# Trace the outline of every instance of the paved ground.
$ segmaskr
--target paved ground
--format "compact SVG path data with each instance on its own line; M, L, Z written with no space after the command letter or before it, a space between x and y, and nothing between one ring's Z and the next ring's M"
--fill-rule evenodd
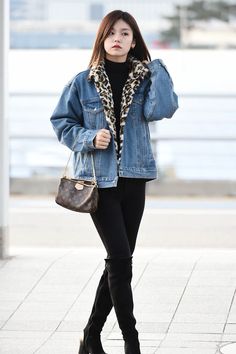
M133 283L136 315L141 339L142 354L235 354L236 332L236 203L235 199L201 199L195 198L181 199L160 198L147 200L134 261L134 274ZM0 354L77 354L79 339L90 312L96 287L103 268L105 255L89 216L67 211L55 205L52 198L12 198L10 205L10 258L0 262ZM123 354L123 343L114 313L109 316L103 332L104 347L109 354Z
M236 341L236 250L224 249L175 249L139 248L136 252L134 263L134 274L133 283L136 315L141 339L142 354L217 354L219 346ZM103 267L104 251L98 248L11 248L11 258L0 262L0 354L76 354L82 329L85 324L91 308L96 286ZM109 354L123 354L123 343L113 312L109 317L103 332L104 347Z

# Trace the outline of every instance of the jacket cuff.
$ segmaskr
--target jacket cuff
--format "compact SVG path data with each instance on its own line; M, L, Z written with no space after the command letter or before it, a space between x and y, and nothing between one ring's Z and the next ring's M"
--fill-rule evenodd
M87 146L89 150L95 150L96 148L93 143L93 141L99 130L88 130L87 135L86 133L86 138L84 142L85 146Z

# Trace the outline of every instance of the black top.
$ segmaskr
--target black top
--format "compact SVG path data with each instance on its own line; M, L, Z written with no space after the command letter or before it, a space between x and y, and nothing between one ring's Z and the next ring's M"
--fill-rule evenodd
M129 62L118 63L116 62L111 61L105 58L105 70L108 76L112 91L114 104L114 112L116 120L116 131L118 148L120 149L120 121L121 101L123 88L127 80L129 72ZM138 180L142 181L145 182L149 181L152 179L143 178L139 178ZM132 178L132 179L136 180L138 179L137 178Z
M129 71L129 64L127 61L122 63L119 63L111 61L107 59L105 59L105 69L109 79L111 86L113 96L114 106L114 112L116 120L116 127L118 148L120 148L120 133L119 135L120 127L120 121L121 101L123 88L128 77Z

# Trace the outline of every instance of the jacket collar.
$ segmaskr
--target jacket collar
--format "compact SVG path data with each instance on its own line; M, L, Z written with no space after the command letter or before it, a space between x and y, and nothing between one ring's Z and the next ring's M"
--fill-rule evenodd
M116 124L115 125L116 120L114 112L114 104L112 96L112 91L110 83L107 75L105 69L105 64L103 60L95 67L91 67L88 78L89 80L93 80L97 90L100 96L104 109L105 116L109 127L114 137L115 146L118 160L120 160L123 143L124 133L124 129L125 123L134 94L141 82L145 77L149 71L149 70L142 62L131 56L127 59L130 64L130 71L126 82L124 86L122 96L121 103L120 126L120 150L118 151Z

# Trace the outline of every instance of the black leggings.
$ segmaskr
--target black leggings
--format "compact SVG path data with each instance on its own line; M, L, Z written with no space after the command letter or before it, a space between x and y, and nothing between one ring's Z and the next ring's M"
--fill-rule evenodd
M138 232L143 213L145 202L145 189L146 183L144 180L131 178L127 178L119 177L117 187L105 188L98 188L99 200L97 212L90 214L97 230L106 249L107 254L107 258L111 259L118 258L127 258L131 257L134 251Z

